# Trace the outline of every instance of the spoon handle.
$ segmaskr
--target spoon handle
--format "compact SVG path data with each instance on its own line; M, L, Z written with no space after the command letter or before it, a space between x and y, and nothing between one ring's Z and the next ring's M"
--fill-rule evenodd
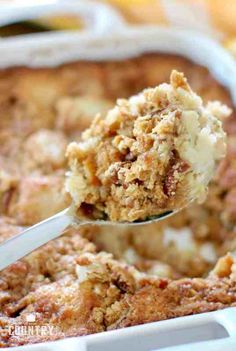
M19 234L8 240L4 242L0 245L0 270L1 270L43 245L49 241L61 235L64 230L73 222L73 217L69 213L69 209L65 209L57 214L27 229Z

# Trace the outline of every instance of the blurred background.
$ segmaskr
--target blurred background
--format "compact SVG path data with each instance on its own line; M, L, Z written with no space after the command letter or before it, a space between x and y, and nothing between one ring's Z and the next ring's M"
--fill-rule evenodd
M167 26L171 26L189 28L203 32L220 40L225 47L236 57L236 22L235 18L236 10L236 0L104 0L99 2L108 3L120 12L130 25L155 24ZM58 16L50 16L50 14L46 17L36 19L32 21L24 21L0 27L0 35L5 37L8 36L23 34L34 32L40 32L56 30L83 30L83 23L81 19L71 14L65 14ZM16 4L21 5L42 3L49 2L44 0L26 1L13 0L3 1L0 0L0 6L4 6L7 4ZM67 0L73 2L86 0Z

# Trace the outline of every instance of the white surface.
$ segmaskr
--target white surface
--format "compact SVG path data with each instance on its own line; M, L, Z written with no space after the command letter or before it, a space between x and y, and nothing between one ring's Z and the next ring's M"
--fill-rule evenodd
M136 56L145 52L160 52L178 54L188 58L196 63L206 66L217 79L228 88L231 93L233 100L236 104L236 69L235 62L223 48L215 41L195 32L150 26L126 28L123 21L111 8L85 1L81 1L72 5L69 10L79 14L84 17L88 28L82 32L56 32L15 37L0 40L0 68L22 65L34 67L41 66L52 66L80 59L91 60L109 60L126 58ZM232 351L236 349L235 333L236 317L235 309L226 309L220 311L153 323L84 337L66 339L55 342L6 349L6 350L49 351L58 351L62 350L73 351L116 351L124 350L147 351L156 350L165 347L165 351L206 350L210 351L217 350ZM0 23L5 23L17 19L35 18L50 10L50 14L65 11L65 6L71 6L64 3L44 3L39 6L27 6L22 9L10 8L8 4L0 14ZM199 344L183 345L191 341L204 341L204 344ZM219 337L223 338L213 341L205 341ZM181 343L182 346L170 347Z

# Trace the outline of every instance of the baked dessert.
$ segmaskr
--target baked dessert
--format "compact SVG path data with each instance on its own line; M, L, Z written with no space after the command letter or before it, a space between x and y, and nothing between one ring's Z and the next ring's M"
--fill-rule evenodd
M104 119L98 114L90 126L82 135L82 142L72 142L67 149L67 155L71 171L67 175L66 187L72 198L76 209L76 215L97 219L107 218L112 221L125 222L132 222L145 219L167 212L181 209L194 200L201 201L205 198L208 184L214 174L216 163L224 156L226 147L225 136L220 119L228 116L231 110L217 102L203 106L201 98L192 91L183 74L173 70L170 77L170 84L164 83L154 88L146 89L141 93L128 99L118 100L116 106L108 112Z
M236 306L236 288L235 263L231 254L221 258L207 278L185 278L174 280L141 273L133 267L113 259L112 255L104 252L97 253L94 245L81 237L77 231L70 231L67 235L52 242L37 250L26 258L12 265L1 274L1 308L0 325L2 329L0 346L18 346L24 344L58 339L68 336L79 336L161 320L219 309L229 306ZM44 326L44 333L31 332L37 327ZM23 325L26 332L19 335L19 329ZM30 320L29 316L34 316L34 320Z
M61 156L64 152L66 144L73 140L79 141L81 131L88 127L94 114L101 110L104 116L118 97L126 98L137 93L146 87L154 87L168 80L172 69L184 72L193 90L203 98L204 103L210 100L219 100L232 108L232 115L222 120L227 136L227 156L220 163L214 178L210 183L206 201L200 205L195 204L180 213L162 222L134 228L124 226L117 228L89 226L76 230L70 228L63 236L51 242L0 273L1 346L18 345L62 338L71 335L81 335L178 316L204 312L235 305L235 267L231 256L222 259L215 273L210 273L219 258L230 251L234 254L236 247L235 225L236 221L236 134L235 111L228 92L211 75L207 69L175 55L149 54L128 60L111 62L77 62L54 68L35 69L20 67L0 71L0 242L10 238L25 228L67 207L71 200L63 188L66 161ZM36 325L53 325L55 333L37 336L14 335L15 326L21 327L25 325L30 328L35 322L27 321L33 313ZM8 327L12 328L12 335L4 332ZM57 152L47 154L47 150L56 148ZM98 282L102 274L103 283ZM67 297L71 291L71 300ZM143 305L149 299L150 303ZM150 311L149 306L155 307Z

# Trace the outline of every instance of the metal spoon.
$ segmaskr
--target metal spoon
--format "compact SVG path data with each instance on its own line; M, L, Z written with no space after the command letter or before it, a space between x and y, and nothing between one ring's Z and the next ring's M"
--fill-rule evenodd
M74 210L72 206L55 215L29 228L12 238L4 242L0 246L0 271L11 264L22 258L34 250L45 244L51 240L56 238L63 234L66 228L71 225L80 226L88 224L97 225L124 225L135 226L159 221L169 217L180 210L166 212L155 216L150 217L143 221L135 222L114 222L103 220L78 220L74 215Z

